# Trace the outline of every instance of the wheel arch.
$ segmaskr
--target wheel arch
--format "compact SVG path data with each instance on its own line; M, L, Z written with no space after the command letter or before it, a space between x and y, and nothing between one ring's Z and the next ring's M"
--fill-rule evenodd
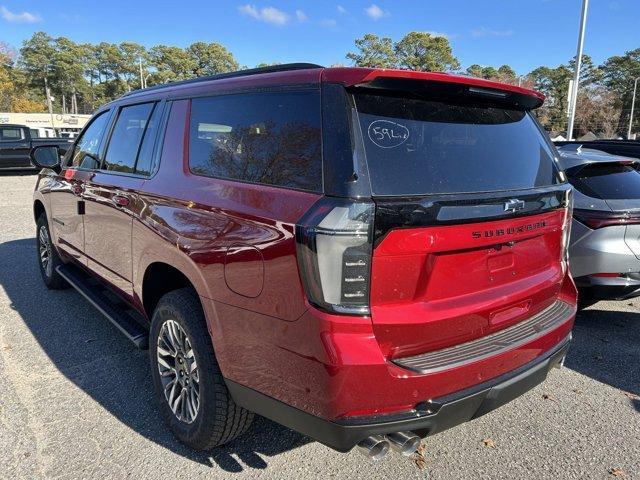
M142 305L148 318L151 319L154 311L161 297L167 293L182 288L192 288L198 295L198 290L194 282L184 273L176 267L162 261L155 261L146 266L142 280Z
M33 207L34 221L37 221L39 217L43 214L47 215L46 214L46 210L44 205L42 201L38 199L37 198L34 202Z

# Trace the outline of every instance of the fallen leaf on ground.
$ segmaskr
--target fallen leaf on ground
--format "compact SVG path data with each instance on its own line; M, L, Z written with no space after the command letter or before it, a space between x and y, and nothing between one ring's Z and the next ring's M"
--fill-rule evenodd
M542 397L545 401L546 400L556 401L555 397L549 394L543 394Z
M7 344L3 346L3 350L8 351L12 350L12 349L11 345Z
M483 440L483 444L488 447L493 448L495 448L495 442L490 438L486 438Z
M610 474L617 477L626 479L627 477L626 473L621 469L617 468L611 468L609 471Z
M640 398L639 396L630 392L623 392L625 396L633 400Z
M427 461L421 456L415 455L412 459L417 468L421 470L425 470L427 466Z
M424 470L427 466L427 460L425 456L426 450L426 445L422 441L416 451L411 457L413 462L420 470Z

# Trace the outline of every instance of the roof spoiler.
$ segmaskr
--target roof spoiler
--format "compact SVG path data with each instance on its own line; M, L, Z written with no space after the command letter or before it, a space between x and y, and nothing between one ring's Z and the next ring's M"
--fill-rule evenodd
M323 81L330 82L338 82L350 88L360 88L410 92L420 96L435 94L440 95L447 94L458 97L462 95L491 102L528 110L540 107L544 101L544 95L535 91L515 86L472 77L444 73L381 69L361 68L328 68L323 71Z

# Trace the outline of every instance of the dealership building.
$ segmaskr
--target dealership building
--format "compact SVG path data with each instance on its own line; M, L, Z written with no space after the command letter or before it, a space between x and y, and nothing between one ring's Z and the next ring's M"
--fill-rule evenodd
M0 112L0 125L5 124L14 124L26 126L32 129L51 129L55 130L56 134L69 133L78 133L84 126L90 118L90 115L74 114L24 113L12 113Z

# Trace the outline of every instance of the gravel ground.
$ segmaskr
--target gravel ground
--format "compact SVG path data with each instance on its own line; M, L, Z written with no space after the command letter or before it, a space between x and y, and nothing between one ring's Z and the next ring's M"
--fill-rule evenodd
M257 419L246 436L207 454L193 452L175 441L158 418L154 401L146 352L138 351L74 291L50 292L45 289L37 271L31 198L35 177L31 175L0 176L0 410L0 478L248 478L297 478L334 477L354 479L447 478L640 478L640 302L600 302L578 316L572 349L563 370L553 370L547 382L502 408L475 421L427 439L422 469L409 459L394 454L375 464L355 452L340 454L263 418Z

